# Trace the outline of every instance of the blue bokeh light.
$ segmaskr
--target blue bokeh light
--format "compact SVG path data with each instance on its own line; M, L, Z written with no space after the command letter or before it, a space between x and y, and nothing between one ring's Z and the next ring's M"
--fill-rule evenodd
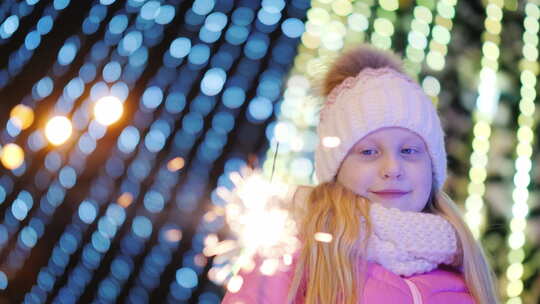
M40 18L37 24L37 31L41 36L45 35L51 31L53 25L53 21L52 17L47 15Z
M8 38L18 29L19 25L19 17L16 15L12 15L5 19L5 20L0 27L0 36L3 40Z
M132 126L127 126L122 132L120 135L117 145L119 150L127 154L132 152L138 144L140 139L140 137L138 129Z
M264 8L258 11L257 17L260 22L265 25L270 26L275 24L278 23L281 18L281 14L279 11L275 12L273 12L269 11Z
M246 95L244 90L243 90L239 87L237 87L233 86L226 89L223 94L222 99L223 104L227 107L231 109L234 109L239 107L244 103Z
M33 50L37 48L41 42L41 35L36 31L32 31L27 34L27 35L24 42L26 49L31 50Z
M121 41L121 45L123 49L124 50L129 54L130 54L136 51L142 45L143 39L141 32L137 31L130 31Z
M255 16L255 14L253 10L249 8L245 7L239 7L233 12L232 19L233 23L240 26L246 26L251 24Z
M191 42L188 38L182 37L178 37L180 38L177 38L171 43L169 51L171 55L172 56L176 58L182 58L186 56L190 53L191 47Z
M66 188L72 188L75 184L77 179L77 175L75 171L72 167L68 166L66 166L60 170L58 179L61 185Z
M289 37L292 38L297 38L301 36L304 32L305 28L304 27L304 23L300 20L296 18L288 18L281 24L281 28L284 34Z
M192 6L192 11L199 15L205 15L209 13L214 9L215 1L216 0L195 0Z
M193 269L185 267L177 270L176 275L176 281L179 286L186 288L193 288L197 286L198 282L198 278L196 273Z
M32 248L36 245L38 238L36 231L31 227L27 226L21 230L19 240L22 244L28 248Z
M188 60L193 64L197 65L201 65L207 62L209 58L210 54L210 50L208 46L205 44L198 44L193 46L190 53L189 52Z
M158 16L160 9L160 3L157 1L152 0L147 2L141 7L140 11L140 15L142 19L148 20L152 20L156 17Z
M214 32L218 32L223 30L227 23L227 16L224 14L220 12L214 12L206 17L205 23L205 27L210 31Z
M175 10L174 6L170 5L164 5L162 6L161 6L158 14L155 18L155 22L158 24L164 25L169 23L174 19L175 15Z
M109 24L109 31L113 34L119 34L123 33L126 29L128 24L128 19L126 15L122 14L118 15L117 15L112 18Z
M64 9L70 4L70 0L54 0L53 4L54 8L55 9L59 11Z
M184 94L180 92L175 92L168 95L165 104L166 111L172 114L177 114L181 112L184 108L186 104L186 100Z
M142 238L147 238L151 235L152 231L152 224L150 220L146 217L142 216L136 216L133 221L132 226L132 230L134 234Z
M157 86L151 86L146 89L143 94L141 99L142 103L146 108L150 109L154 109L160 105L163 99L163 92L161 88Z
M160 213L163 208L165 204L165 202L164 198L162 194L154 190L150 190L145 194L144 199L144 205L146 209L152 213Z
M207 71L202 79L200 87L202 92L208 96L212 96L216 95L221 91L226 80L226 73L223 69L219 68L212 68Z
M85 200L79 205L78 212L79 217L83 222L87 224L91 224L95 219L97 215L97 208L95 204L93 202Z
M271 101L266 98L262 97L258 96L260 97L255 97L249 104L248 111L251 116L252 117L257 121L261 121L265 120L270 117L271 113L272 115L273 107Z

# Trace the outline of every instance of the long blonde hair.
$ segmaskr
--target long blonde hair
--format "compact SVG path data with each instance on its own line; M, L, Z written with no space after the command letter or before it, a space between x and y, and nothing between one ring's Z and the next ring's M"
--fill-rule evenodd
M299 297L304 298L306 304L331 304L335 303L354 304L359 303L362 296L367 263L364 258L367 244L367 237L359 239L359 235L369 236L371 232L371 222L369 216L369 201L336 182L327 182L314 187L307 199L305 212L300 220L299 232L304 244L298 258L292 285L289 294L289 304ZM466 225L456 205L444 192L433 189L424 211L442 216L452 224L457 234L459 252L453 266L461 270L470 293L477 303L498 303L494 282L494 277L482 249ZM317 241L313 236L319 232L332 234L332 241L328 243ZM366 225L361 224L363 218Z

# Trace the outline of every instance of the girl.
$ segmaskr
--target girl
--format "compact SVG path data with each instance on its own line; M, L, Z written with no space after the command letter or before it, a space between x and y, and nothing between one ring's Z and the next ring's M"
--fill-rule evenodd
M242 272L244 284L237 293L227 293L222 303L230 304L289 303L327 304L340 303L498 303L493 282L493 276L482 250L464 222L455 204L442 190L446 175L446 155L443 130L436 109L417 83L403 73L400 61L394 55L365 46L361 46L341 56L328 71L324 80L323 91L326 101L321 112L318 128L319 143L315 153L315 169L319 184L314 187L299 187L293 199L292 210L298 222L302 247L296 254L290 267L279 271L272 276L263 276L256 266L250 273ZM331 242L319 242L313 235L321 232L332 235Z

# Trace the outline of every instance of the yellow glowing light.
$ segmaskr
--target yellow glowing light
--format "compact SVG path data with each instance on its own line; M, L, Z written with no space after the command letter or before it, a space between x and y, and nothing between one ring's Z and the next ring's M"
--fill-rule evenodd
M27 128L33 123L34 119L34 114L33 110L29 107L25 105L21 104L19 104L12 109L10 113L10 118L15 125L22 130L26 129Z
M181 157L177 157L175 158L170 160L167 165L167 169L171 172L174 172L179 170L183 168L185 164L185 162L183 158Z
M439 14L443 17L448 19L452 19L454 17L455 11L453 7L454 6L450 6L443 1L439 1L437 5L437 10ZM456 4L451 4L454 5Z
M514 297L520 295L523 290L523 285L522 281L518 280L516 281L512 281L508 284L507 289L507 295L510 297Z
M413 19L413 20L411 23L411 31L415 31L421 33L425 36L429 35L430 29L429 24L426 23L417 19Z
M369 21L368 20L365 16L361 14L353 13L348 18L348 28L358 32L362 32L367 30L369 25Z
M510 250L510 252L508 255L508 261L510 264L517 263L521 263L525 258L525 253L522 247L517 249L513 250Z
M64 116L55 116L49 120L46 126L45 131L46 138L54 145L60 145L68 140L72 133L72 125L69 119Z
M512 281L518 280L523 274L523 265L520 263L513 263L508 267L507 272L506 274L508 279Z
M523 246L525 242L525 237L523 232L512 232L509 237L508 239L508 243L510 247L510 248L515 249L519 248Z
M122 115L123 111L123 105L121 101L117 97L113 96L105 96L97 101L94 107L94 113L96 121L103 125L107 126L112 124L119 120Z
M343 0L337 0L332 3L332 8L334 12L338 15L342 16L346 16L350 14L352 11L352 6L350 2L351 1Z
M414 13L415 18L416 18L427 23L429 23L432 21L433 17L431 12L427 7L423 6L417 6L414 10L413 15Z
M434 70L439 71L443 69L445 64L445 60L443 56L439 53L430 51L427 56L427 57L426 61L430 68Z
M380 0L379 3L383 9L390 11L394 11L398 9L399 7L399 2L396 0Z
M4 167L10 170L18 169L24 162L24 153L23 149L16 144L11 143L5 145L1 150L0 155L0 159Z
M331 234L322 232L318 232L314 234L315 241L316 240L320 242L326 243L330 243L332 241L333 237Z
M497 60L499 56L499 48L495 43L490 41L486 41L483 45L482 50L486 58L494 60Z
M393 35L394 31L394 27L392 23L387 19L381 18L377 18L374 22L374 28L376 32L383 36L388 37Z
M313 8L309 10L308 9L307 15L308 19L315 24L323 25L330 21L330 17L327 11L321 8Z
M522 298L516 297L515 298L511 298L507 300L506 304L521 304L523 303L521 299ZM244 303L239 303L242 304Z
M435 41L436 41L442 44L447 44L449 43L451 38L450 33L445 27L439 25L435 25L432 31Z
M486 6L486 13L488 17L497 21L499 21L502 19L503 15L502 9L500 7L493 3L491 3Z

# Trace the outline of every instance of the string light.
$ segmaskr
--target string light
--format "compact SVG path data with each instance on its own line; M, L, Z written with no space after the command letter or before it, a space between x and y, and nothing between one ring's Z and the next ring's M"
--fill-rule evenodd
M10 119L15 126L21 130L27 129L27 128L31 126L34 120L34 113L32 109L32 108L22 104L18 104L20 105L17 105L11 110L10 115Z
M45 129L45 133L48 140L54 145L60 145L68 140L72 133L72 126L70 120L64 116L55 116L50 119L47 123Z
M444 69L446 63L445 58L447 54L447 46L451 39L451 34L453 25L452 21L455 15L455 7L457 3L457 0L442 0L437 2L437 15L434 19L435 21L435 25L432 30L432 39L429 44L429 50L426 58L426 62L429 68L436 71L440 71Z
M538 5L531 0L525 6L525 17L523 22L524 28L522 53L523 57L519 65L521 86L520 90L521 98L519 104L519 108L516 155L514 166L516 171L513 178L514 184L512 195L513 200L512 209L512 216L510 222L510 231L508 239L509 251L507 256L509 264L505 273L508 281L506 287L507 304L518 304L522 303L521 295L524 288L523 278L524 272L524 247L526 240L525 236L529 211L529 186L531 181L532 155L534 137L535 112L536 84L538 73L537 63L538 59L538 38L529 39L538 36L540 12ZM492 27L498 29L497 25L493 24Z
M498 107L499 95L496 79L498 69L499 47L501 22L503 13L501 1L489 1L486 7L485 31L483 35L481 70L479 75L478 96L473 116L474 120L472 148L473 150L470 159L471 167L468 174L470 181L468 188L468 196L465 202L466 211L465 214L465 219L475 237L478 238L483 228L485 219L484 212L484 201L483 196L485 192L485 182L487 175L488 152L490 147L491 123ZM495 26L487 26L492 24Z
M119 120L122 115L123 110L123 106L121 101L117 97L113 96L105 96L98 100L95 105L94 110L94 114L97 121L102 124L107 126L112 124Z
M377 47L383 49L390 49L392 46L392 36L394 35L395 31L394 25L397 17L396 12L399 7L399 3L398 0L383 0L379 2L380 6L377 10L377 15L373 22L373 31L370 38L372 44Z
M1 148L0 155L0 159L4 167L10 170L14 170L20 167L24 162L24 152L22 148L16 144L10 143Z
M413 13L414 18L411 22L411 29L408 34L407 38L408 40L408 44L405 50L404 64L409 73L416 75L420 73L421 67L421 63L424 61L425 57L424 51L428 44L428 39L430 32L430 26L434 18L431 11L431 8L420 4L414 8Z

